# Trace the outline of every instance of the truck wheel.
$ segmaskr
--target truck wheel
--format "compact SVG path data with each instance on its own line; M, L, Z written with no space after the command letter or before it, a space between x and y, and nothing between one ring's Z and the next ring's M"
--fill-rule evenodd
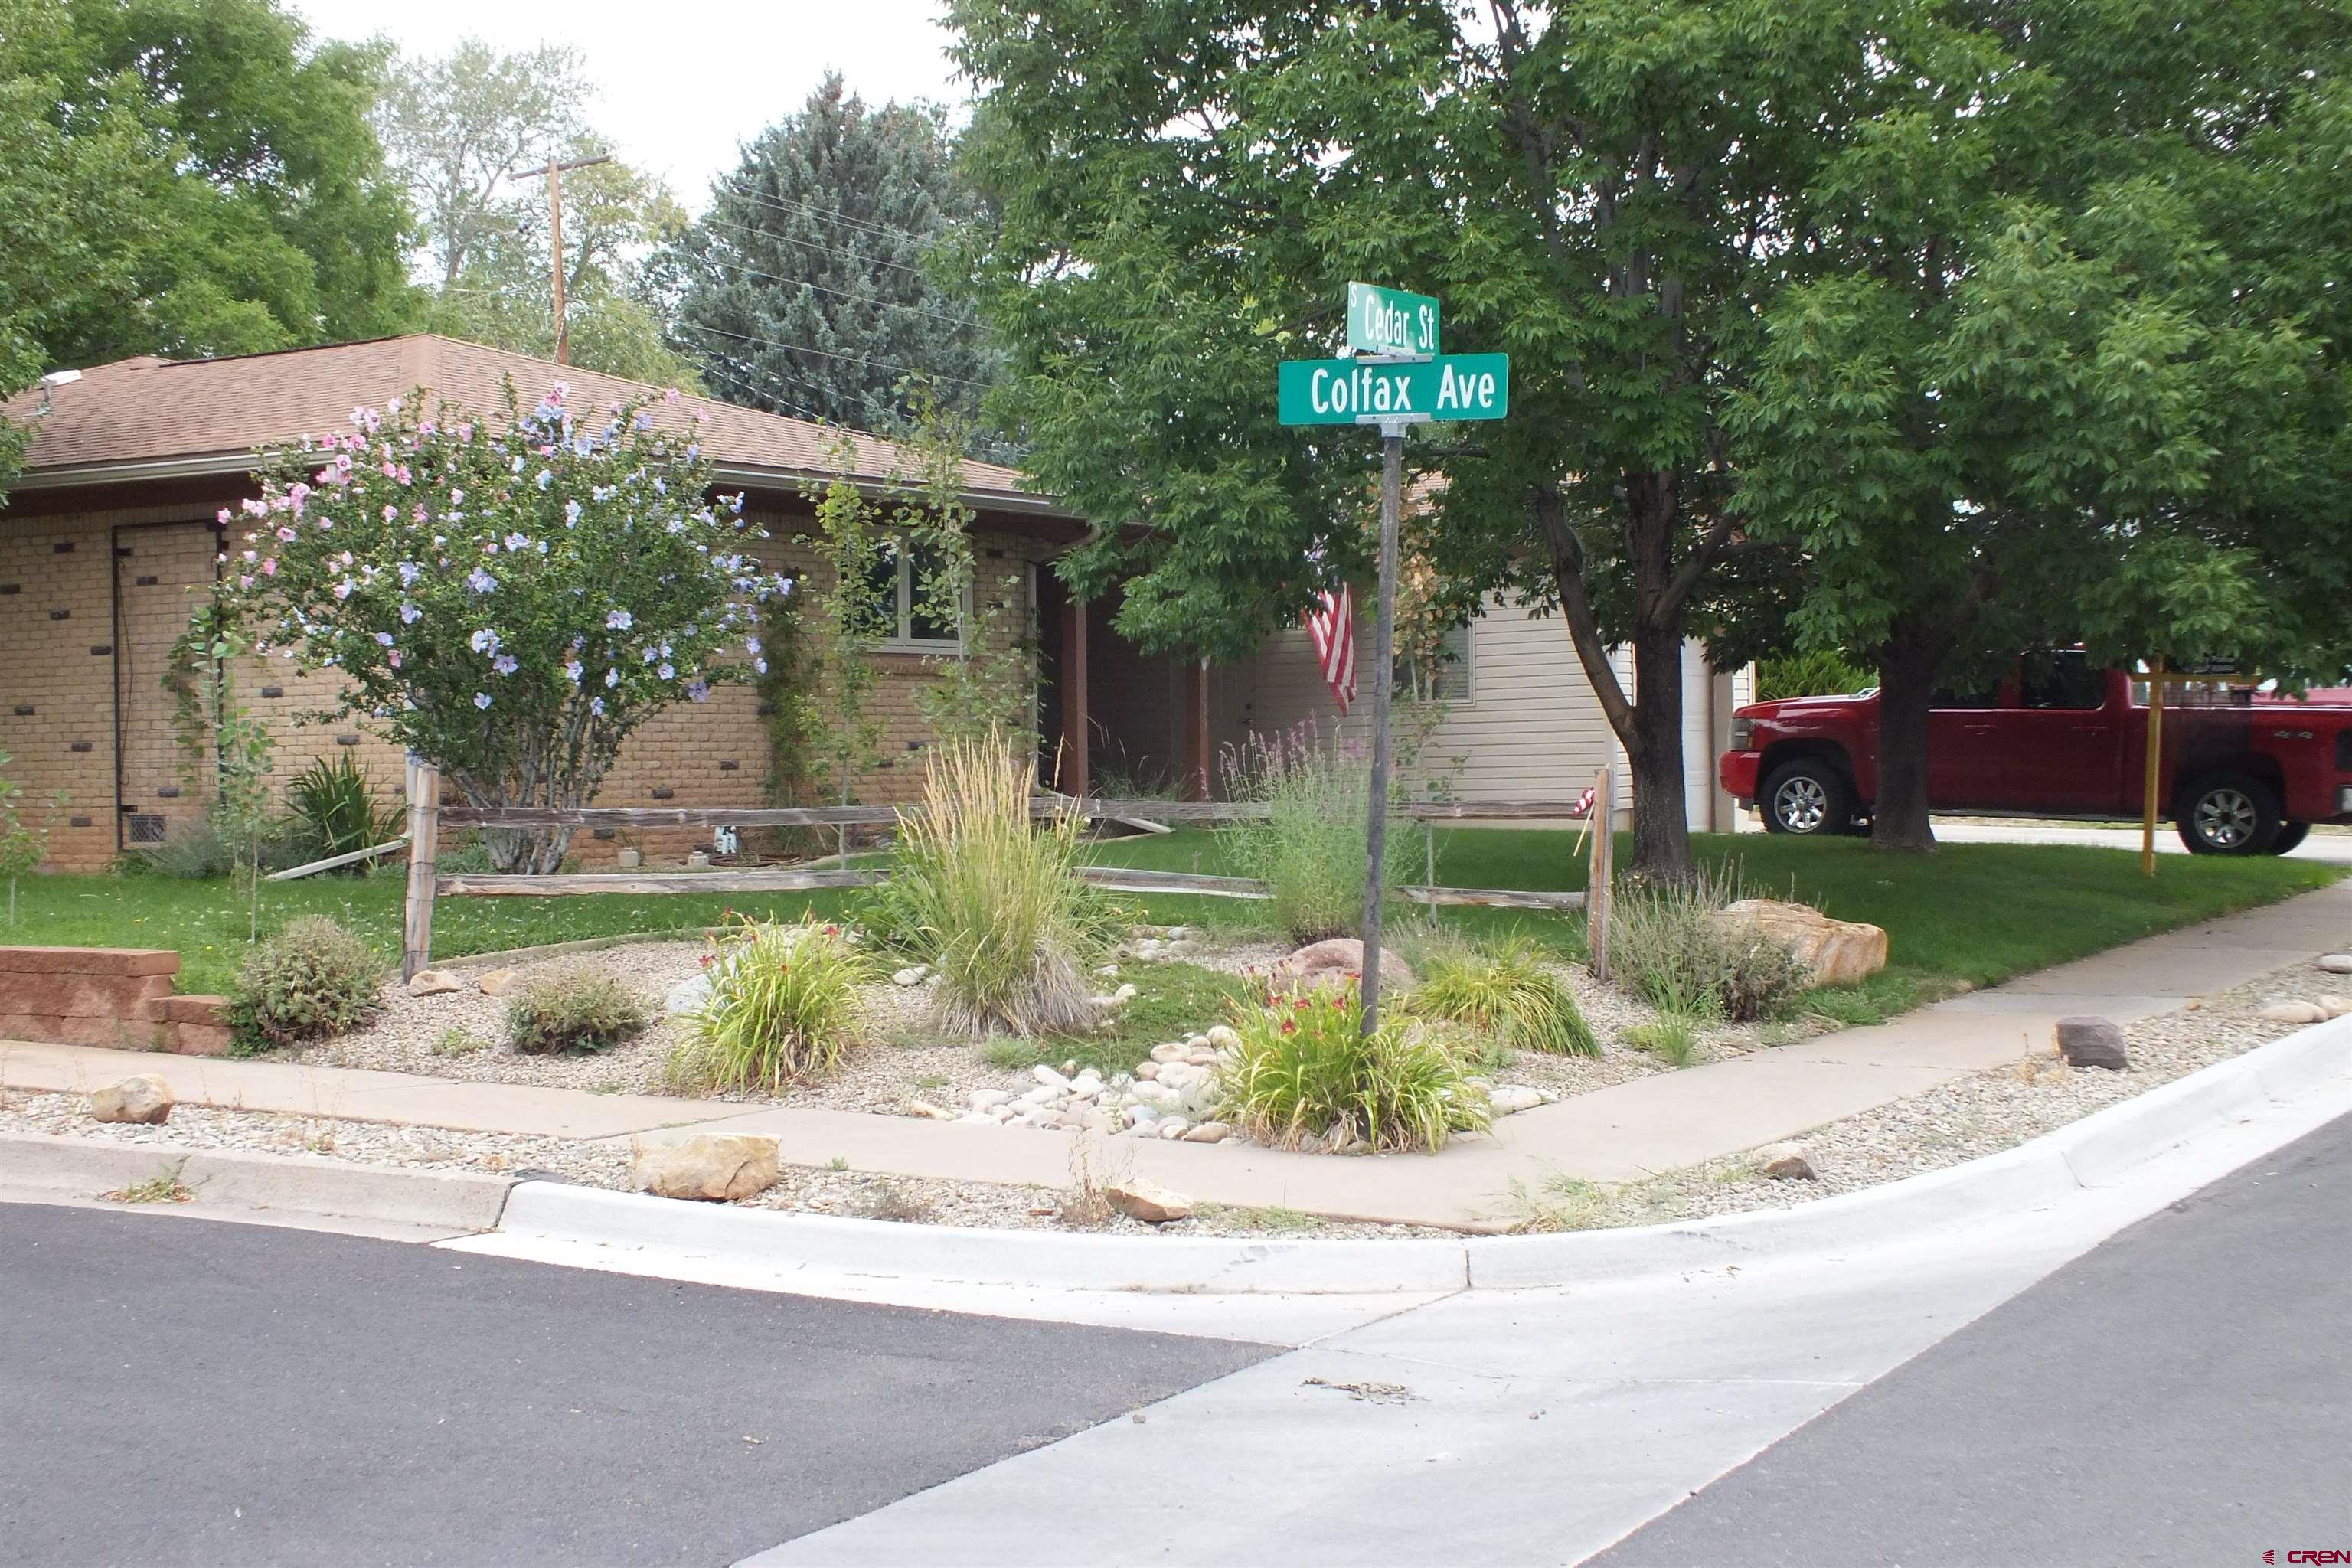
M2284 824L2279 835L2271 842L2268 853L2282 856L2289 853L2300 845L2308 834L2310 823L2291 821Z
M1767 831L1782 834L1824 836L1844 833L1850 829L1854 809L1852 786L1841 770L1821 759L1801 758L1779 766L1767 780L1760 798Z
M2190 853L2242 856L2267 852L2282 830L2280 805L2268 786L2244 774L2215 773L2196 781L2182 794L2176 816L2177 831Z

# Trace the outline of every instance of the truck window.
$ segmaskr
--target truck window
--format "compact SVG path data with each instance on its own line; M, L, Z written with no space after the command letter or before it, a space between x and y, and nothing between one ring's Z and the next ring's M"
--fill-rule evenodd
M2095 710L2105 706L2105 673L2094 667L2082 650L2048 650L2028 653L2023 659L2021 687L2021 705L2029 709L2055 710Z
M1999 679L1994 679L1979 685L1955 686L1938 686L1930 692L1930 709L1995 709L2000 706Z

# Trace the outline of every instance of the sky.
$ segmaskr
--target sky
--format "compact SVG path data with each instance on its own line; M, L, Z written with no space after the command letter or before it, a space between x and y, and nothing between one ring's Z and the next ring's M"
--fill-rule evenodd
M405 53L435 56L471 35L507 53L552 42L579 49L597 94L587 117L625 162L664 177L689 208L701 209L712 177L735 165L738 143L800 105L828 68L839 68L850 88L871 102L919 97L959 101L966 96L945 53L944 0L665 0L659 4L572 0L559 9L471 0L292 0L292 5L324 37L352 40L384 34Z

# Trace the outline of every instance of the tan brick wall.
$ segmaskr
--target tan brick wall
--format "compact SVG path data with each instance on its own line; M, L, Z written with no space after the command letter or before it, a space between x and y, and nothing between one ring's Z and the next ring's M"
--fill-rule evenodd
M120 681L124 802L179 825L202 816L204 795L186 782L162 679L163 657L214 571L208 511L183 505L39 518L0 515L0 744L16 756L9 771L37 804L60 789L68 795L51 841L51 865L65 870L100 869L116 854L116 707ZM615 805L763 805L769 743L752 688L721 687L705 705L680 704L644 726L625 749L596 803ZM351 748L393 800L404 773L400 751L352 719L320 722L308 717L333 704L332 677L297 675L289 661L244 660L232 671L242 700L266 718L278 744L273 773L280 787L313 759ZM856 782L857 799L871 804L908 799L920 787L920 750L933 739L917 707L917 691L935 678L920 656L886 653L872 707L884 724L884 763ZM1053 548L1017 535L980 534L976 597L1004 607L995 625L1000 644L1030 636L1031 567ZM806 521L778 512L768 516L775 569L813 579L795 593L820 588L823 575L804 541L785 536ZM709 834L681 830L641 836L635 841L655 860L677 858ZM591 865L608 859L622 843L579 835L574 851ZM115 650L113 569L121 569L122 648ZM118 562L109 554L117 536L132 553Z

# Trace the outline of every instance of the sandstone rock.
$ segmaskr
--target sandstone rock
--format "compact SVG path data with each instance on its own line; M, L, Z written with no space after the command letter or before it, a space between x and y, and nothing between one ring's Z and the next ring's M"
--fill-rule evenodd
M1363 962L1362 943L1356 938L1336 938L1307 945L1276 962L1269 974L1269 989L1276 993L1294 993L1304 989L1333 986L1360 976ZM1412 970L1392 951L1381 949L1381 984L1384 994L1410 988L1416 981Z
M1105 1190L1106 1199L1117 1212L1144 1223L1160 1225L1190 1217L1195 1204L1191 1197L1145 1179L1136 1178L1109 1184Z
M675 1143L634 1145L631 1177L637 1189L666 1197L717 1202L746 1199L775 1184L779 1174L779 1144L776 1139L760 1136L700 1134Z
M1754 1156L1758 1169L1767 1177L1778 1180L1818 1180L1818 1174L1799 1146L1791 1142L1780 1142L1759 1148Z
M1832 919L1809 906L1763 899L1739 900L1709 915L1712 921L1752 925L1790 946L1811 971L1815 984L1840 985L1853 984L1884 968L1887 961L1887 934L1881 927Z
M1231 1129L1227 1124L1216 1121L1204 1121L1191 1127L1183 1134L1182 1141L1199 1143L1214 1143L1223 1142L1231 1135Z
M483 972L477 979L477 984L484 994L495 997L508 994L519 984L520 977L518 970L501 967Z
M175 1102L166 1080L152 1073L131 1076L112 1086L94 1090L89 1097L89 1113L97 1121L144 1124L160 1124L167 1121Z
M633 847L624 847L615 852L615 867L625 869L639 868L643 862L642 851Z
M1523 1085L1503 1085L1496 1087L1489 1091L1490 1107L1496 1114L1508 1114L1533 1109L1545 1101L1540 1090Z
M1157 1126L1157 1135L1164 1140L1179 1140L1192 1125L1184 1116L1177 1115L1164 1118Z
M2264 1020L2294 1024L2309 1024L2326 1021L2328 1016L2326 1009L2313 1003L2295 1000L2283 1000L2267 1005L2261 1009L2258 1016Z
M906 1113L912 1118L940 1121L954 1120L953 1113L942 1108L922 1100L910 1100L906 1107Z
M2333 994L2324 994L2317 999L2317 1005L2326 1010L2331 1019L2352 1014L2352 998Z
M2057 1048L2072 1066L2102 1068L2118 1071L2129 1070L2124 1032L2118 1025L2103 1017L2082 1016L2059 1018L2054 1029Z
M462 983L454 976L444 971L425 969L418 971L408 982L406 988L410 995L425 996L455 993L464 989Z
M2317 966L2324 972L2334 973L2352 973L2352 952L2326 954L2318 958Z
M706 972L693 975L671 987L665 996L664 1011L674 1016L683 1016L699 1012L707 1005L712 994L712 984Z
M1206 1031L1203 1038L1213 1051L1238 1050L1243 1043L1236 1031L1227 1025L1217 1025Z

